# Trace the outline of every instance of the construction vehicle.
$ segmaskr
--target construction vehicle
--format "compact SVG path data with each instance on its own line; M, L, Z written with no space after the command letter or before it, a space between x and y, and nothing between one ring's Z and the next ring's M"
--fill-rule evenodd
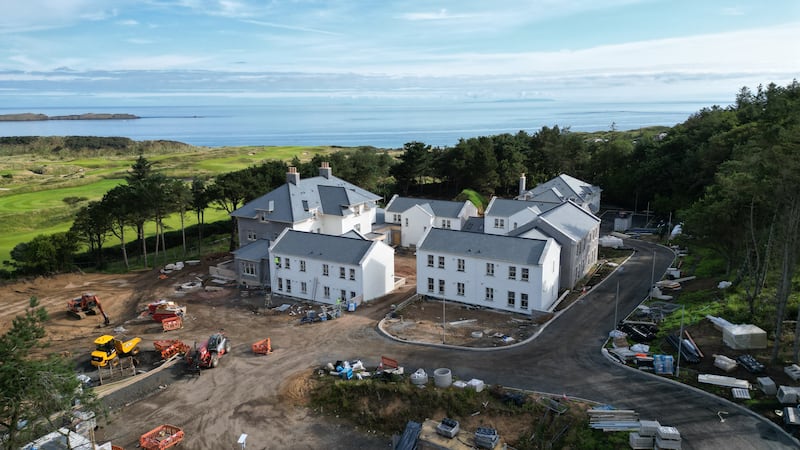
M105 367L110 364L113 366L119 363L119 358L123 357L134 356L139 353L139 344L142 338L136 337L124 342L110 335L104 335L99 337L94 342L97 348L91 354L91 364L96 367Z
M164 424L140 436L139 443L139 447L146 450L157 450L166 449L178 445L184 438L184 432L180 427Z
M220 357L230 352L231 345L226 335L221 332L210 335L210 338L197 349L192 356L187 356L187 361L190 367L197 369L205 369L217 367Z
M110 323L110 319L103 310L101 302L95 294L89 293L84 293L81 297L75 298L69 301L67 307L67 312L74 317L81 319L88 315L96 315L98 310L103 317L105 326Z

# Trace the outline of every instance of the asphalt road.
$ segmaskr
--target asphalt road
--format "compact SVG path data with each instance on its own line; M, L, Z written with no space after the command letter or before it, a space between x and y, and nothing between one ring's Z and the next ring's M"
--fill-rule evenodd
M164 371L106 397L104 401L115 410L113 422L104 428L108 438L127 446L134 446L139 434L159 423L172 423L185 428L187 448L216 449L224 442L235 442L239 432L246 429L254 443L272 443L263 448L319 448L322 441L329 448L385 448L385 442L333 424L317 422L310 412L284 404L282 390L288 377L305 368L320 367L336 359L375 358L382 354L397 359L409 372L422 367L429 373L440 367L450 368L459 379L479 378L488 384L566 395L610 404L619 409L634 409L640 417L678 428L682 436L684 449L798 449L800 444L769 422L732 403L662 377L627 368L602 356L601 349L614 323L617 278L620 286L618 317L624 317L646 297L654 272L658 280L675 258L669 249L637 241L625 243L639 250L624 264L622 274L613 274L548 323L535 339L505 349L481 351L397 342L378 332L375 323L387 313L383 304L362 308L337 320L305 327L274 320L268 316L254 316L248 309L228 304L206 304L199 300L192 304L194 321L188 323L179 338L207 335L208 330L226 323L226 331L238 345L217 370L209 371L199 379L185 379L176 371ZM249 343L267 334L271 336L277 352L262 360L251 355ZM716 414L725 411L724 422Z
M617 280L619 284L618 318L626 317L646 296L654 274L658 281L672 262L675 255L669 249L638 241L625 242L638 251L624 264L624 270L616 272L549 323L535 339L512 348L488 352L422 347L411 344L392 345L391 354L401 358L405 367L421 367L432 370L439 367L448 367L462 379L479 378L487 383L543 392L559 393L609 404L619 409L634 409L643 420L658 420L661 424L675 427L681 432L683 449L798 449L800 444L768 421L726 400L655 375L624 367L602 355L601 349L614 323ZM719 411L727 412L720 421Z

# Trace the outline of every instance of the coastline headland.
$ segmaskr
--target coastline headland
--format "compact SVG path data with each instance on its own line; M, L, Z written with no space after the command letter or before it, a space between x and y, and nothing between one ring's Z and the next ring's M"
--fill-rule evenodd
M18 114L4 114L0 115L0 121L36 121L59 120L120 120L139 119L139 116L128 114L102 113L90 113L71 115L67 115L49 116L44 114L26 113L20 113Z

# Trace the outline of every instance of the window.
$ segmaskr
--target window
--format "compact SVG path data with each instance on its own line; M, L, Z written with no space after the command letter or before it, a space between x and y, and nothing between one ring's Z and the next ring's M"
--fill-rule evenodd
M278 278L277 281L277 287L279 291L282 291L283 289L283 282L282 278Z
M256 274L255 264L251 262L244 262L244 260L241 264L241 270L242 274L251 276L255 276Z
M353 291L350 292L350 297L348 298L352 298L351 299L356 297L356 293Z
M521 309L527 310L528 308L528 294L526 293L521 293L520 300L521 298L520 305Z
M347 294L345 290L344 290L340 290L340 295L339 300L344 301L348 298L346 296Z
M428 288L428 292L434 292L434 279L432 278L428 278L427 281Z
M402 222L401 221L401 215L399 214L394 214L393 217L393 222L398 223Z
M286 279L286 291L287 293L291 293L292 291L291 285L292 287L291 280Z
M354 230L359 231L361 230L361 225L359 224L355 224L354 226Z
M451 229L451 220L449 219L442 219L442 228L445 229Z
M486 266L486 275L489 276L494 276L494 272L495 266L493 263L487 263Z
M339 278L341 279L345 279L345 269L344 267L340 267L340 271Z
M513 228L515 231L518 227L518 226L517 222L514 222L513 224Z
M491 302L494 300L494 289L489 287L485 288L486 294L485 300Z
M306 261L304 260L300 260L300 272L306 272Z
M494 221L494 228L504 228L504 219L500 218L495 218Z
M329 265L327 264L323 264L322 268L323 272L323 276L329 276Z
M330 287L328 286L324 286L323 290L323 294L324 298L329 299L330 297Z
M515 292L512 291L508 291L508 306L510 307L514 307L516 298Z
M511 280L515 280L516 278L516 266L509 266L508 271L508 278Z
M407 217L405 220L405 226L408 227L409 225L409 221Z
M276 268L280 269L281 267L281 258L279 257L275 257L274 260Z
M249 241L253 241L257 240L257 235L255 231L251 230L247 230L247 238Z
M522 268L521 271L521 280L526 282L529 281L529 269L527 268Z
M444 269L445 267L445 259L443 256L439 256L438 259L438 268Z
M439 294L445 295L445 281L440 279L439 281L438 279Z
M462 296L466 295L465 294L465 287L464 283L459 282L458 284L457 282L457 295Z
M427 266L429 267L433 267L434 265L434 256L432 255L427 255Z
M284 265L286 269L290 269L290 260L287 256L285 259L284 257Z
M457 261L457 266L459 267L456 269L460 272L464 272L465 270L465 260L460 258Z
M301 293L306 294L307 294L307 283L305 282L301 282Z
M350 268L349 271L349 279L351 280L355 280L355 270L354 268Z

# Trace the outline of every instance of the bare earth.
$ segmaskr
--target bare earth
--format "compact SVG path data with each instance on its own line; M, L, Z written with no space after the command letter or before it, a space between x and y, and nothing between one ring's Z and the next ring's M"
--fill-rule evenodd
M93 340L101 334L114 334L122 338L141 337L143 354L139 361L141 372L156 369L153 342L162 339L180 339L192 346L222 328L234 344L231 354L222 358L218 369L204 371L200 377L185 375L181 363L148 376L138 374L131 386L103 397L110 413L97 432L97 442L109 441L129 449L137 447L139 435L161 424L173 424L185 429L184 448L197 449L241 448L235 444L242 433L248 433L247 449L274 448L389 448L389 438L324 417L305 406L311 371L333 361L361 354L367 367L377 365L380 355L369 352L372 343L385 339L374 332L376 323L412 292L416 285L413 256L397 256L395 274L407 277L407 284L397 292L332 321L302 325L294 312L303 307L285 299L272 298L272 307L286 302L294 305L287 313L276 313L266 307L264 296L244 295L235 286L209 292L202 289L186 292L179 285L203 278L208 286L208 265L219 261L212 258L161 279L157 270L121 275L69 274L17 283L3 287L0 332L8 329L14 316L23 313L31 295L50 311L46 352L70 354L85 373L96 378L97 373L88 362ZM464 320L463 324L449 325L445 337L446 344L485 347L505 345L500 336L511 336L517 342L537 331L537 323L512 314L491 314L447 302L445 316L448 324ZM420 302L399 313L386 327L402 339L442 343L442 303ZM165 297L187 306L187 320L183 329L165 333L157 322L137 318L147 303ZM111 319L110 327L102 327L99 315L77 320L65 314L66 301L86 292L96 293ZM270 336L274 352L267 356L252 355L251 343ZM475 330L483 333L481 338L472 337Z

